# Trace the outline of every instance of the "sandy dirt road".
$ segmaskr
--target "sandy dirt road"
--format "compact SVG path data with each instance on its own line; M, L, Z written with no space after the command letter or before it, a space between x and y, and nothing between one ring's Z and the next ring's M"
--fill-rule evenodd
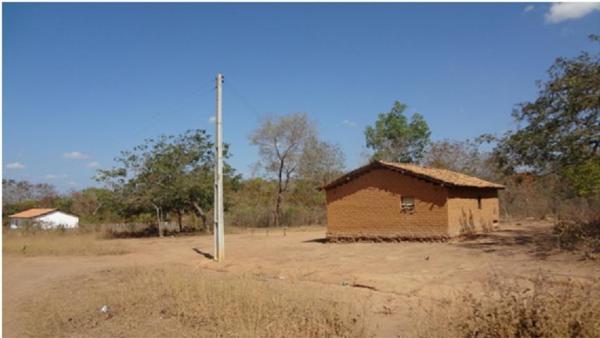
M158 239L132 239L120 240L130 253L117 256L35 257L5 256L3 260L3 337L22 337L25 329L22 325L23 305L39 292L56 281L106 269L129 266L147 266L173 263L184 264L220 272L253 274L260 278L297 283L317 284L325 288L351 288L356 301L367 301L373 316L373 330L379 336L408 336L419 318L415 308L424 302L435 302L461 290L474 288L493 274L501 278L517 278L530 277L542 271L558 277L589 279L600 276L600 264L592 261L581 261L573 254L552 252L539 243L540 238L551 240L549 224L505 225L498 231L467 240L442 243L355 243L337 244L323 243L324 228L315 228L304 231L288 231L286 236L279 230L258 230L244 234L226 235L226 260L219 264L209 258L212 248L212 236L194 236ZM351 285L366 286L370 288L355 287Z

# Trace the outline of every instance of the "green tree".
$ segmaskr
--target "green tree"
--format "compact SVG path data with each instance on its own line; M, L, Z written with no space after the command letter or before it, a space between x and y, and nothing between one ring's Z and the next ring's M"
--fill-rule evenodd
M426 147L430 141L430 130L427 123L422 115L418 113L413 113L410 123L404 113L407 106L399 101L395 101L391 111L387 113L380 113L374 126L367 126L365 133L367 147L374 150L373 159L407 163L417 163L421 161Z
M228 224L244 227L250 226L257 227L262 227L272 225L274 221L273 216L273 210L272 206L275 200L277 193L277 181L269 180L257 177L241 180L239 189L232 193L231 198L233 205L226 216Z
M138 212L150 209L155 213L160 236L162 236L161 224L169 212L176 214L180 230L183 230L181 220L183 213L189 211L196 212L203 220L206 228L206 210L212 205L213 187L211 183L212 179L214 163L214 145L204 130L191 130L177 136L161 136L156 139L149 139L143 144L135 147L130 151L124 151L115 161L120 165L108 170L100 170L96 179L105 183L121 196L121 200L128 205L130 211ZM224 177L225 187L231 186L233 180L239 180L230 166L225 163L224 170ZM224 157L228 157L228 148L224 146Z
M72 201L71 209L73 213L81 217L85 221L89 222L110 221L115 220L122 212L120 209L120 202L117 195L109 189L92 187L71 193L70 197Z
M596 196L600 195L600 164L597 158L579 163L576 165L568 166L565 170L565 175L570 183L571 183L576 193L581 196Z
M538 97L535 101L522 103L513 111L513 117L522 127L515 131L510 131L500 138L494 151L495 159L503 170L509 174L523 167L540 175L557 174L570 181L574 189L573 193L580 195L600 194L600 183L597 176L600 171L600 53L592 54L583 51L579 56L572 58L558 58L548 71L549 79L545 82L539 84L540 89ZM592 40L598 41L597 37L592 36Z

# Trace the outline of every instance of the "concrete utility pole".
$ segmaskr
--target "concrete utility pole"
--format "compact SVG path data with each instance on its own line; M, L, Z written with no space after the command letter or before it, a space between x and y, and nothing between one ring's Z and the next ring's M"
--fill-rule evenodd
M215 124L216 126L216 158L215 171L214 202L213 206L214 212L214 245L215 249L214 258L216 261L220 261L224 260L224 226L223 203L223 170L222 147L222 93L223 75L219 73L216 78L216 87L217 91Z

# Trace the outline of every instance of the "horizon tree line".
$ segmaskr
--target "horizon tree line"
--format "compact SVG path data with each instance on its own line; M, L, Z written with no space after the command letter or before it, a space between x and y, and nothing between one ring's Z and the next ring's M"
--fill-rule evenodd
M371 150L371 159L413 163L458 171L487 179L510 183L519 173L528 172L539 180L553 180L553 185L546 187L555 200L552 204L555 213L560 199L571 200L583 198L594 206L600 194L600 55L583 52L574 58L558 58L548 71L548 81L539 83L539 95L534 101L517 104L511 116L523 127L499 135L482 135L476 139L431 141L431 131L424 116L416 112L409 118L406 114L406 104L395 100L389 112L379 114L374 124L365 128L365 145ZM3 204L5 212L28 206L57 205L84 213L90 221L142 219L150 223L150 213L162 236L161 225L166 219L176 219L180 231L184 231L183 217L190 214L201 220L203 229L210 231L210 212L213 190L214 144L205 130L196 129L180 134L149 139L130 150L122 151L113 168L100 170L95 178L105 188L88 188L63 197L50 185L3 179ZM315 121L310 120L305 112L265 117L249 136L249 142L258 148L259 161L255 164L264 175L245 179L226 162L231 155L229 147L225 147L224 179L226 197L225 211L236 220L235 213L239 212L268 226L279 226L294 223L289 220L303 213L315 219L324 218L324 197L316 189L342 173L345 168L345 157L340 145L323 140L318 134ZM492 151L481 150L484 143L492 144ZM590 36L593 41L600 42L597 36Z

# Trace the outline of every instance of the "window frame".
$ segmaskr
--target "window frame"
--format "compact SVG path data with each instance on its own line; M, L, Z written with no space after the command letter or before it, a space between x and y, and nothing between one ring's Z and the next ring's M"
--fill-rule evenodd
M404 212L414 212L416 205L416 198L412 196L401 196L400 202L401 210ZM412 203L409 203L405 202L405 199L410 199Z

